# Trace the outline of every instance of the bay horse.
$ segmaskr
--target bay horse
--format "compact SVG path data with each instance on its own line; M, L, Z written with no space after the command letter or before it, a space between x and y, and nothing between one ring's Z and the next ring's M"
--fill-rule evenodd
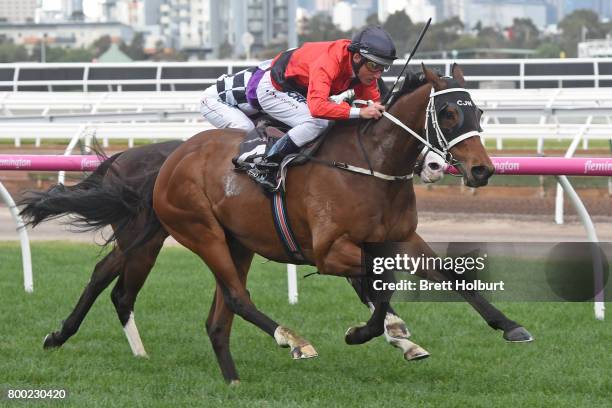
M286 193L288 217L307 262L316 266L321 274L358 278L364 277L360 245L366 242L400 241L410 243L416 255L435 256L433 251L416 232L417 220L415 196L411 177L423 135L428 134L426 142L433 148L450 154L468 186L485 186L495 170L479 138L479 115L475 104L456 103L436 104L433 96L443 94L466 98L465 82L460 68L454 64L451 78L441 78L423 65L426 83L411 92L397 96L388 111L397 123L386 116L373 124L363 136L355 124L337 124L325 137L325 141L311 160L288 170ZM224 379L231 384L240 381L230 350L229 342L233 318L236 314L258 327L274 339L280 347L289 347L294 359L316 357L317 353L311 343L275 321L256 308L246 288L247 275L255 252L276 262L291 262L276 233L268 196L244 174L233 171L232 161L244 136L244 132L229 129L206 131L194 136L171 153L161 168L153 191L153 207L162 225L178 242L198 255L214 274L216 281L215 296L205 325ZM529 341L533 338L522 326L506 317L478 293L471 291L460 293L493 328L503 330L506 338ZM344 340L349 344L360 344L382 334L389 303L382 301L372 304L373 312L366 325L350 327ZM404 175L391 181L338 169L332 163L344 162L363 169L369 168L371 174ZM420 269L417 275L436 281L453 280L449 272ZM453 134L458 128L462 129L461 135Z
M152 207L152 197L154 182L163 163L170 154L181 145L182 141L170 141L131 148L107 158L98 146L93 148L104 161L95 171L80 182L72 186L56 185L45 191L28 191L19 202L21 214L30 226L65 215L69 215L68 224L81 230L96 230L111 226L114 233L105 242L114 245L106 256L97 263L90 278L72 311L61 323L61 328L46 335L43 344L44 349L58 348L76 334L90 309L101 293L117 278L116 284L111 292L111 299L132 351L136 357L146 357L147 354L135 321L134 308L137 297L147 278L168 235L167 231L162 227ZM386 341L401 350L404 358L408 361L426 358L430 354L417 344L408 340L411 335L405 323L390 307L384 327ZM350 282L362 302L369 307L371 302L364 279L351 277ZM405 84L407 89L415 86L414 82ZM379 87L384 89L384 83L379 82Z
M70 215L69 225L86 230L96 230L108 226L112 227L113 235L107 239L106 244L114 243L110 252L97 263L90 278L72 311L62 322L61 328L46 335L43 344L44 349L58 348L76 334L90 309L100 294L119 276L111 294L111 299L134 356L146 358L147 354L135 322L134 308L137 297L147 278L168 235L167 231L160 225L151 203L154 183L160 168L168 156L181 145L182 141L170 141L132 148L106 159L95 171L82 181L72 186L56 185L45 191L29 191L19 202L22 217L32 226L65 215ZM385 337L390 344L401 349L405 359L409 361L428 357L428 352L418 345L408 340L410 334L404 322L391 308L385 322ZM362 302L367 306L369 298L361 279L349 280Z

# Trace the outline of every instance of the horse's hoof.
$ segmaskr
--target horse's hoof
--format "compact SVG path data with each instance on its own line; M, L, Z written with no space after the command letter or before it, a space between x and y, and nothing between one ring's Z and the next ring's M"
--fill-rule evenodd
M59 341L56 337L56 332L54 332L49 334L44 338L43 345L43 349L50 349L57 348L63 345L63 342Z
M421 347L417 345L416 345L404 353L404 357L406 361L412 361L421 360L429 357L430 355L426 350Z
M239 386L240 384L240 380L238 379L234 379L229 382L229 386Z
M361 329L365 327L367 325L364 323L360 324L362 325L357 326L353 326L348 328L345 334L345 343L349 345L355 345L364 343L363 339L361 337L360 333Z
M303 359L314 358L318 356L318 354L313 346L309 344L304 344L306 345L299 346L292 349L291 353L294 360Z
M530 342L534 340L534 338L524 327L520 326L503 333L503 337L506 341L516 343Z

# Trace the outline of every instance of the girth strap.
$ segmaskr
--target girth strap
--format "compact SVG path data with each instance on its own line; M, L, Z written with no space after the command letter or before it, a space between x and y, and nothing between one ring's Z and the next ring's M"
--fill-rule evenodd
M286 205L284 192L280 189L271 195L271 199L274 224L285 250L292 262L296 264L302 264L306 263L306 259L304 256L291 228L286 212Z

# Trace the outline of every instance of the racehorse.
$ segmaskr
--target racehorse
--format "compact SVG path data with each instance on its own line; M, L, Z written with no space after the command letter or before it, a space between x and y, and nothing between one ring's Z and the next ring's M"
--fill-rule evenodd
M107 158L92 174L74 186L55 185L45 192L28 192L18 204L22 207L21 214L31 226L67 214L72 215L68 223L75 227L95 230L108 226L112 226L113 234L105 243L115 243L112 249L96 266L77 303L67 318L63 320L60 330L49 333L44 340L44 348L48 349L60 347L70 338L75 335L94 302L103 290L119 277L110 296L134 355L142 357L147 355L135 322L134 307L137 296L152 268L168 234L160 224L152 207L151 200L154 183L160 168L170 153L181 145L182 141L170 141L132 148ZM391 309L385 324L386 339L389 343L402 349L405 360L418 360L429 355L423 348L408 340L410 334L403 321ZM360 279L353 279L351 283L362 301L367 305L369 298Z
M389 114L372 125L362 134L362 128L353 124L336 125L325 137L325 141L311 160L288 170L286 193L288 217L307 262L317 267L321 274L358 278L363 277L360 244L367 242L400 241L410 243L415 255L436 256L416 232L417 220L415 196L411 176L422 141L449 157L460 170L467 185L477 187L486 185L494 169L478 135L480 114L463 87L465 83L461 69L454 64L451 78L441 78L423 65L426 83L411 92L398 95L389 109ZM254 305L246 288L246 280L254 252L274 261L287 263L291 261L276 234L269 197L245 175L234 171L231 160L236 154L245 133L231 129L206 131L196 135L172 152L159 171L153 194L153 207L163 227L180 243L198 255L209 267L216 279L215 297L206 323L206 327L224 379L231 384L240 380L231 355L229 341L234 313L250 322L275 339L280 347L290 347L293 358L308 358L317 356L314 346L293 331L278 324ZM522 326L506 317L477 292L459 291L493 328L503 330L506 338L528 341L533 338ZM373 306L372 316L364 326L349 327L344 340L349 344L360 344L382 334L389 303L379 300ZM453 280L451 272L420 268L417 275L436 281ZM337 163L348 163L366 172L349 172L348 166Z

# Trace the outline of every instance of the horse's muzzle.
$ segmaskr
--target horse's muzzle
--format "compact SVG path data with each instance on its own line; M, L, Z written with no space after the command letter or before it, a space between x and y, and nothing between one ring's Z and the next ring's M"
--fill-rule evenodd
M484 165L471 166L469 177L467 177L466 185L470 187L480 187L488 185L488 180L494 173L494 167L491 167Z

